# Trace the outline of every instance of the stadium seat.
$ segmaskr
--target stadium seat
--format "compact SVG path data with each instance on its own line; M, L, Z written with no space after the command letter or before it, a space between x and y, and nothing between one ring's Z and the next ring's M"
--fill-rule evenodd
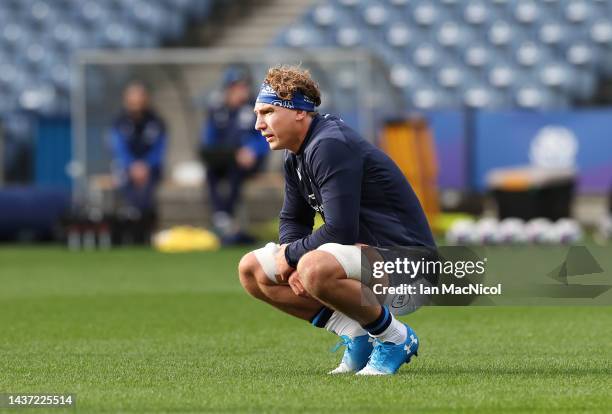
M567 62L575 66L582 67L595 67L597 63L596 55L596 51L594 47L586 42L582 41L576 41L568 44L565 51L565 55Z
M469 28L451 20L442 22L438 27L436 34L436 40L441 46L449 48L463 48L472 42L475 37Z
M542 12L537 2L533 0L519 0L512 4L512 9L513 15L517 22L524 25L532 25L536 23L543 13Z
M567 100L563 99L563 95L559 94L554 94L547 90L537 83L519 85L514 91L514 102L517 107L528 109L549 109L562 108L567 106Z
M379 29L388 22L389 18L390 11L381 3L375 2L369 2L360 10L361 16L366 26L369 26L371 28Z
M26 86L28 82L28 73L26 69L18 65L13 62L7 61L2 61L0 64L0 84L4 85L4 87L13 92L18 92Z
M504 48L509 46L513 42L520 36L516 28L508 21L500 19L497 19L490 24L487 30L487 38L489 43L497 47Z
M321 32L312 26L305 24L291 27L285 32L281 33L279 45L300 48L309 46L311 47L322 46L329 43L324 37Z
M442 108L446 106L451 106L450 97L441 90L433 86L421 85L410 91L408 91L410 105L419 110L426 110Z
M51 29L51 37L60 45L67 49L76 50L87 46L89 42L89 36L86 28L73 21L68 22L66 21L59 21L55 27Z
M467 70L461 66L455 63L448 63L440 66L436 74L436 81L438 85L444 88L449 89L455 89L460 87L464 83L467 76Z
M464 3L462 13L462 17L465 22L470 25L475 26L479 26L491 21L496 15L495 11L486 3L482 1L478 1L472 0Z
M504 89L511 88L518 84L521 77L521 73L520 69L505 61L498 61L491 64L487 69L487 73L488 83L493 87L497 89Z
M416 68L407 65L403 63L396 63L391 65L389 72L389 78L391 85L399 89L411 89L428 81L427 76L422 72Z
M488 87L487 85L479 83L465 85L462 91L462 100L464 105L473 108L485 108L490 109L504 106L505 101L503 93L499 92L494 89Z
M438 8L436 3L431 1L420 1L412 7L412 17L414 22L418 25L424 27L429 27L433 26L439 22L443 18L442 11Z
M467 66L473 68L478 69L490 64L495 57L495 51L487 45L482 43L473 43L465 48L463 52L463 60Z
M536 29L537 33L536 36L539 41L543 44L548 46L555 47L559 46L568 40L570 34L568 29L562 23L557 20L551 19L542 22Z
M581 0L571 0L566 2L564 6L564 15L567 20L568 21L574 24L579 24L587 22L591 18L595 15L595 11L589 2Z
M365 41L364 37L365 35L357 26L349 25L343 26L336 28L335 39L336 45L345 48L351 48L363 45Z
M589 35L591 40L596 44L600 46L607 47L612 46L612 21L608 18L602 17L594 20L590 26L589 31Z
M340 17L341 11L333 6L334 4L324 3L318 5L312 9L308 16L309 19L316 25L323 28L327 28L336 24L337 24Z
M550 61L538 67L538 74L539 82L548 87L554 89L558 89L565 92L572 89L572 88L577 82L571 67L562 63Z
M391 46L397 48L405 48L413 45L417 43L420 39L419 32L410 27L403 21L393 22L386 30L385 38L386 42Z
M441 59L442 51L432 43L424 42L417 45L412 49L411 54L412 61L414 65L420 68L431 68L436 66Z
M531 41L527 41L519 44L515 46L515 59L518 64L525 67L535 67L539 65L548 58L547 50L536 43Z

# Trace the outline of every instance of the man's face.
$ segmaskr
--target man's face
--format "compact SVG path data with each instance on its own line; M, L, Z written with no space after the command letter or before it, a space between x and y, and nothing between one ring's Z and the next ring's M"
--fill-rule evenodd
M236 108L241 106L248 102L250 94L250 87L248 83L243 81L239 81L227 87L226 92L226 101L227 105L233 108Z
M126 90L124 96L124 105L126 109L129 113L137 115L143 112L148 106L148 101L149 99L147 91L140 85L130 85Z
M300 142L300 132L298 124L298 119L300 116L297 111L268 104L262 103L256 103L254 110L257 117L255 127L265 138L272 150L288 149L296 153L299 148Z

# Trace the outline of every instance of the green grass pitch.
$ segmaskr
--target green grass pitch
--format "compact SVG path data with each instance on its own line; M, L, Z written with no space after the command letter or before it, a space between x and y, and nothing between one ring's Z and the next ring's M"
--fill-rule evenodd
M245 250L231 249L213 253L165 255L146 250L130 249L107 252L70 253L60 248L0 247L0 393L76 393L78 412L268 412L433 413L612 412L612 307L536 308L497 307L447 308L425 308L405 318L421 336L420 355L393 377L360 378L353 376L330 377L324 374L335 366L342 354L328 352L336 337L280 313L248 296L241 290L235 272L237 262Z

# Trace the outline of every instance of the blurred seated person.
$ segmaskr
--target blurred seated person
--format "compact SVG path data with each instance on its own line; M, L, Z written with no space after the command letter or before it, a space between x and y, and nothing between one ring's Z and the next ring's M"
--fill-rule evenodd
M123 98L123 109L113 123L111 134L111 145L115 170L117 174L120 194L123 206L131 211L132 218L138 219L141 226L135 241L147 243L157 219L156 190L161 180L163 163L166 147L166 129L164 123L151 107L149 93L145 85L139 82L132 82L125 88Z
M239 229L234 218L236 208L240 198L242 186L245 180L261 168L269 150L268 144L258 131L254 130L255 118L253 110L254 98L251 93L251 82L248 68L233 66L225 70L223 77L223 95L208 108L206 121L203 128L201 138L201 155L207 171L207 187L212 210L213 225L225 244L247 243L253 241L248 235Z

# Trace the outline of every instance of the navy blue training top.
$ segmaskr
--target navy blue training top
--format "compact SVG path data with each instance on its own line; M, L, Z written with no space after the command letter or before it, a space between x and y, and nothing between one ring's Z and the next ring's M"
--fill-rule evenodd
M408 181L393 161L382 151L362 138L337 117L330 115L316 115L297 154L285 151L285 200L280 214L279 237L281 244L289 243L285 252L289 265L295 267L302 255L326 243L338 243L348 245L359 243L380 247L407 246L435 246L431 232L420 204ZM325 224L313 232L315 210L322 214Z

